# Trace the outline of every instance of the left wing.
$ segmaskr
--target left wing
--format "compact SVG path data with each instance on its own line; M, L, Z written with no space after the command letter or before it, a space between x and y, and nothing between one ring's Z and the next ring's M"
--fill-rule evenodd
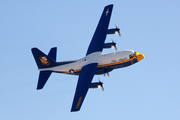
M100 55L102 51L104 44L105 39L107 34L107 31L111 15L112 11L113 5L109 5L105 7L100 19L100 20L97 27L90 44L86 54L85 61L87 62L86 65L83 66L80 73L78 81L74 98L71 110L71 112L78 111L79 111L86 95L90 86L92 80L96 71L98 64L98 55Z

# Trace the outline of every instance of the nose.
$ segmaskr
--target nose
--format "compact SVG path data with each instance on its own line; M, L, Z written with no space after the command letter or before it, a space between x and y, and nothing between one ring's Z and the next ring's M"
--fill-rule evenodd
M142 61L140 60L144 59L145 56L144 55L137 52L136 53L137 61Z

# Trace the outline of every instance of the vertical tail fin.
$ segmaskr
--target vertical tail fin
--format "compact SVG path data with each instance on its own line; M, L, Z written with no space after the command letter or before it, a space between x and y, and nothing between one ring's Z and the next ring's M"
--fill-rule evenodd
M48 56L38 49L37 48L33 48L31 49L35 60L37 64L38 68L46 68L55 66L57 64L56 61L56 57L57 49L55 46L53 49L52 47L48 54ZM40 71L39 76L37 88L37 90L42 89L46 83L52 72L53 71Z
M41 68L45 68L52 67L56 65L57 65L56 60L56 54L57 48L55 47L56 48L51 48L50 52L49 52L48 56L41 51L37 48L32 48L31 50L37 65L39 69Z
M54 60L55 62L56 60L57 48L58 47L53 47L55 48L51 48L50 52L49 50L48 56Z

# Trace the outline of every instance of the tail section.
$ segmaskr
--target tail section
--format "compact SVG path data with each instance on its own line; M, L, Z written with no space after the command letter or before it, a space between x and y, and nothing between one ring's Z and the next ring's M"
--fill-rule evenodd
M51 48L50 52L49 50L48 56L54 60L55 62L56 60L57 48L58 47L53 47L55 48Z
M55 47L56 48L51 48L50 52L49 52L48 56L41 51L37 48L32 48L31 51L32 49L32 53L34 57L34 58L39 69L43 68L47 68L56 66L57 65L56 60L56 54L57 48Z
M31 49L35 60L39 69L41 68L45 68L52 67L57 65L56 61L56 57L57 49L56 47L52 48L51 47L50 53L49 51L48 56L38 49L37 48L33 48ZM46 83L48 79L52 73L52 71L40 71L39 77L38 81L37 90L42 89Z

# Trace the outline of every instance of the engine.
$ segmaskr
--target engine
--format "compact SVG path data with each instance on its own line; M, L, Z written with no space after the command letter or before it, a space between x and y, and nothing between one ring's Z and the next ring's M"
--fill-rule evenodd
M119 36L121 36L120 31L120 30L117 26L116 28L110 29L107 30L107 34L117 34L118 32Z
M104 92L103 83L100 81L98 82L91 83L89 88L100 88L101 87Z
M104 43L103 49L104 48L111 48L115 47L116 51L117 51L116 43L112 41L111 43Z

